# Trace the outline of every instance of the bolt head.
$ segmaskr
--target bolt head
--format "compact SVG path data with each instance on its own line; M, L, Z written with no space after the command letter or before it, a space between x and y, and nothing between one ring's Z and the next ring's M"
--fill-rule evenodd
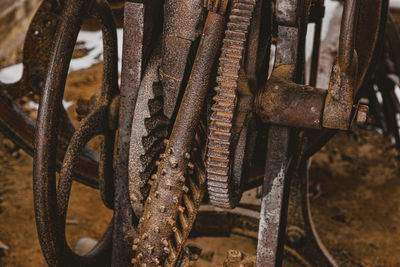
M356 120L356 124L359 126L365 126L365 125L367 122L368 118L368 114L369 108L368 106L364 104L360 104L360 105L357 111Z

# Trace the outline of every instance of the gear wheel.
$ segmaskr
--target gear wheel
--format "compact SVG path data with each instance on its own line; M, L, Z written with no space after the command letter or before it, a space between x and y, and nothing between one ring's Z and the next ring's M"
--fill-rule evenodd
M145 72L140 88L133 119L131 135L129 158L129 186L130 198L133 209L137 217L142 216L144 202L150 189L150 178L156 171L156 163L160 155L165 149L165 141L168 136L169 120L163 113L163 102L162 89L158 72L161 64L161 56L160 49L155 49L153 57L150 60Z
M215 102L211 108L212 112L209 129L207 160L207 184L210 201L213 205L224 208L233 208L240 197L239 190L232 180L232 160L238 137L238 133L235 133L233 129L235 111L238 102L237 93L239 78L239 72L241 68L243 55L246 45L247 37L255 5L257 0L238 0L233 2L226 31L221 54L219 61L217 80L216 94L213 99Z

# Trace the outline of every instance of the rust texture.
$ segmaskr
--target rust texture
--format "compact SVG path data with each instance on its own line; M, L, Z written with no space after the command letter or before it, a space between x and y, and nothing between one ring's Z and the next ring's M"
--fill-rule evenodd
M182 84L186 74L187 63L194 48L194 43L201 34L204 14L203 0L188 1L180 0L167 0L164 5L164 28L162 37L163 39L162 61L160 70L160 74L163 87L164 109L164 113L170 120L177 108L177 101L182 88Z
M231 208L235 207L241 197L240 190L240 183L233 182L232 165L233 156L238 138L238 133L234 132L233 125L235 113L238 101L238 93L239 71L241 67L243 55L246 45L247 35L256 1L237 1L233 3L223 42L222 51L219 59L219 63L217 81L216 94L213 99L215 102L211 108L212 112L210 119L208 142L207 163L207 183L209 195L211 203L217 206L225 208Z
M360 0L345 0L339 42L338 57L332 68L328 90L316 88L324 4L324 0L192 0L107 1L103 0L44 0L37 11L27 32L23 54L24 71L21 80L13 84L0 84L0 130L34 156L34 177L33 181L35 216L40 244L48 266L190 266L190 262L198 258L201 249L185 245L188 237L241 235L258 240L257 257L246 255L237 250L229 250L223 266L281 266L284 255L304 266L338 266L320 240L313 226L308 199L308 160L339 130L348 130L354 125L363 127L372 120L367 117L370 111L386 132L391 132L400 148L398 117L400 105L394 91L396 84L390 74L398 73L400 68L398 31L391 18L386 22L388 0L372 0L366 5ZM76 40L83 23L93 16L102 28L104 57L102 88L88 101L79 99L77 107L80 123L75 130L62 105L65 85ZM87 255L79 256L68 245L65 234L67 212L73 179L98 189L105 207L114 210L114 216L100 241ZM316 23L309 86L305 80L305 40L308 23ZM18 99L31 94L41 97L36 124L17 104ZM243 191L262 185L261 207L238 205ZM116 28L123 16L124 35L122 57L121 87L118 91L117 42ZM86 144L97 135L101 137L100 153L98 157ZM271 44L276 46L275 63L268 78ZM114 15L124 9L124 14L115 19ZM382 104L377 97L377 92L382 93ZM56 173L60 171L57 185Z
M143 216L143 221L139 222L139 233L134 264L138 266L142 263L146 263L153 267L162 264L173 266L182 247L183 234L173 229L178 220L180 203L185 202L186 206L194 209L193 204L189 202L183 193L189 189L185 184L189 169L194 169L194 165L189 160L196 128L199 122L203 104L205 100L215 59L220 48L225 24L225 18L217 13L209 12L207 18L195 60L185 92L167 147L159 165L149 196L146 201ZM172 236L175 240L173 245ZM187 229L190 231L191 226Z
M290 182L287 171L290 160L293 152L289 150L289 143L291 139L290 129L285 127L270 125L268 132L268 139L265 168L258 236L257 253L256 266L281 266L283 258L284 241L282 237L286 228L286 215L288 207L289 188ZM305 56L301 52L304 47L304 39L300 38L306 34L306 24L294 25L294 27L283 26L287 18L285 14L281 14L284 19L278 25L277 49L275 63L275 67L273 72L280 68L292 65L292 69L288 73L287 79L296 82L302 82L302 69L304 65L297 62L302 62L301 56ZM304 1L296 3L296 13L290 13L290 20L297 19L297 11L303 18L300 23L306 23L311 1ZM291 4L289 0L278 0L276 4L278 8L280 5ZM281 21L279 17L277 20Z
M291 77L294 70L293 66L287 65L283 65L274 69L273 73L268 82L264 91L259 93L255 101L256 112L264 122L288 126L318 129L322 129L322 115L326 94L326 90L316 88L309 86L297 84L288 80L287 77Z
M110 8L105 1L96 1L91 7L85 1L71 0L66 3L62 9L60 23L55 35L55 45L51 55L48 73L43 91L37 124L36 139L36 151L34 159L34 193L35 213L40 243L46 260L50 266L87 265L97 265L101 262L110 260L110 251L112 232L111 226L106 232L103 238L91 252L85 256L78 256L68 247L65 236L65 223L73 172L74 168L79 161L80 152L88 141L95 135L100 134L104 135L99 165L102 195L106 205L112 207L110 197L113 193L113 188L105 188L105 186L112 186L113 182L109 180L112 172L112 152L114 148L114 135L108 126L108 107L117 89L117 54L116 31L113 17ZM56 189L56 175L55 175L58 117L70 60L78 33L85 13L90 12L96 16L103 27L104 53L104 61L103 86L95 107L84 120L73 136L67 150L60 176L60 181Z
M324 127L344 130L349 129L350 125L353 108L358 62L357 63L358 57L357 52L355 49L355 42L359 7L358 9L359 0L348 0L344 2L344 6L339 43L339 49L337 61L332 68L330 83L324 109L323 122Z
M0 82L0 100L2 103L0 106L1 111L0 123L4 133L13 140L31 156L34 152L34 140L35 122L14 102L16 98L32 93L40 95L47 73L47 68L51 52L54 46L53 40L56 30L59 25L59 21L61 14L61 10L55 1L43 1L31 22L25 38L23 54L23 64L24 68L21 80L13 84L4 84ZM92 157L86 147L84 152L81 157L79 164L75 170L74 179L95 188L99 187L97 179L97 160ZM73 133L73 127L66 115L66 111L60 110L63 119L61 121L63 130L59 132L59 141L57 149L57 169L60 169L68 142Z

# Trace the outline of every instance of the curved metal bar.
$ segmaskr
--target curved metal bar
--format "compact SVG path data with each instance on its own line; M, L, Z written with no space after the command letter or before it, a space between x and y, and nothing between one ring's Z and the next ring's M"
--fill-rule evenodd
M54 218L56 218L56 178L55 174L56 168L54 160L56 157L58 114L58 108L61 104L63 94L70 61L83 17L87 9L88 2L84 0L69 0L62 12L62 16L55 37L55 46L52 53L46 80L39 108L36 132L36 150L34 156L34 181L33 185L34 191L35 213L39 238L43 253L47 262L51 266L61 265L57 257L58 252L54 242L51 241L56 239L56 230Z
M116 31L106 2L96 1L93 6L102 24L105 45L103 86L100 98L98 99L97 108L84 121L79 129L74 135L65 157L58 190L56 192L56 179L55 174L58 118L70 61L76 40L82 21L91 3L84 0L68 0L62 10L62 15L55 36L55 45L50 60L45 87L43 91L39 109L36 132L36 150L34 160L34 190L35 212L40 243L47 262L50 266L90 265L96 266L106 264L105 257L111 246L111 239L112 235L110 226L102 240L94 250L85 257L79 257L70 250L65 240L65 228L65 218L74 168L79 161L79 153L90 138L109 128L106 122L108 110L107 106L111 103L111 99L117 88L117 74ZM112 163L112 158L104 157L105 163L99 167L108 168ZM110 172L102 170L105 175ZM104 153L109 154L108 148Z
M104 238L97 245L95 251L86 256L79 256L70 249L67 243L65 233L65 226L69 199L72 182L73 172L74 169L78 163L80 153L88 141L92 139L96 135L100 134L107 125L105 118L107 113L107 106L101 105L87 116L81 124L79 128L74 134L71 140L65 156L57 190L57 222L56 226L57 230L57 238L54 242L57 250L57 259L65 266L90 266L88 265L95 266L104 265L107 260L107 256L110 256L110 252L112 236L111 233L106 234ZM108 232L112 231L112 224L110 224L108 231Z
M43 86L46 75L47 68L51 52L54 46L54 37L60 17L60 11L54 7L52 0L47 0L42 3L38 9L28 29L24 44L23 59L24 70L21 80L13 84L5 84L0 82L0 130L4 134L30 155L33 156L34 152L34 142L35 121L18 105L13 100L32 91L38 94ZM97 160L92 156L93 152L87 148L81 157L81 161L75 172L74 179L84 184L94 188L98 188L97 175ZM69 139L72 136L73 130L72 124L68 121L59 135L60 139L57 149L57 170L61 169L61 165Z
M107 106L111 105L112 97L116 95L118 90L118 56L117 35L115 21L110 7L105 0L96 0L92 9L102 28L103 38L103 78L101 94L99 101L103 103ZM113 208L114 198L113 160L115 143L115 132L113 129L109 129L108 125L104 125L104 130L101 142L101 148L99 164L99 184L101 197L105 206L111 209ZM109 110L104 117L108 117Z
M345 0L344 5L343 14L341 27L339 44L338 57L338 62L341 69L343 72L351 71L350 69L354 63L354 61L358 58L354 58L355 44L357 24L358 19L359 5L359 0Z
M309 263L305 266L338 266L321 241L315 228L312 219L310 205L308 195L308 183L309 179L308 174L309 162L308 157L304 157L299 167L291 171L291 179L289 203L288 216L286 231L286 247L290 249L286 251L286 255L293 257L296 261ZM297 253L289 253L292 251ZM302 256L299 259L298 255Z
M160 241L169 240L174 234L170 223L177 220L179 215L178 204L184 202L183 191L187 188L184 184L188 170L191 165L189 161L190 155L196 128L199 123L202 110L205 101L214 63L221 44L225 25L225 17L217 13L209 12L206 20L197 54L176 120L166 150L166 154L162 158L157 170L156 179L153 183L149 196L146 201L142 218L150 218L139 222L139 233L142 238L141 242L137 244L136 267L140 264L153 264L156 260L168 266L174 266L185 239L180 238L177 242L178 251L173 251L174 247L170 245L168 249ZM149 245L155 249L148 250ZM168 263L166 260L169 253ZM159 258L152 256L156 254Z

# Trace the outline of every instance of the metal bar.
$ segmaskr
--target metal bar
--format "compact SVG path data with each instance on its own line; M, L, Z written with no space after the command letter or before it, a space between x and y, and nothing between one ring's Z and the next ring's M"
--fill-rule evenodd
M126 2L124 10L124 32L120 99L120 105L118 135L117 156L115 170L114 235L113 237L112 260L112 266L129 266L132 256L132 240L134 231L133 224L135 217L130 203L128 185L129 144L132 125L132 120L137 98L141 78L143 62L143 49L145 9L144 3Z
M313 48L311 60L310 79L309 83L310 85L315 87L316 85L318 73L319 59L320 47L323 18L324 2L324 0L320 1L318 1L318 9L317 20L315 23L315 28L314 35Z
M87 10L88 2L84 0L71 0L66 2L55 37L55 45L51 57L48 71L39 109L36 131L36 149L34 159L34 179L33 183L34 193L35 214L39 239L45 259L49 265L54 266L59 264L58 259L59 252L54 241L56 238L56 227L54 219L57 211L56 204L56 178L55 174L56 168L55 160L56 156L57 141L58 109L61 105L67 75L70 61L82 20Z
M312 220L309 200L308 195L308 173L309 161L307 160L308 156L307 156L302 159L299 167L290 171L291 175L290 182L290 191L288 215L286 234L286 246L295 251L297 255L291 255L295 260L299 260L296 256L301 254L301 260L306 261L309 266L338 266L321 241L317 233Z
M287 209L288 209L289 187L290 183L287 174L287 170L290 158L289 153L290 129L285 127L270 126L268 132L268 137L266 161L261 208L256 264L257 267L278 266L282 265ZM307 0L302 1L282 0L277 0L276 5L277 8L287 7L287 5L293 5L290 9L291 13L283 13L277 10L278 32L276 59L274 69L281 68L286 69L285 74L287 80L295 82L302 82L303 78L304 62L302 57L303 53L305 38L309 10L311 2ZM299 24L291 24L286 27L287 21L297 21L298 18Z
M170 260L166 265L171 267L175 264L177 253L173 247L168 248L159 241L168 240L173 233L172 226L178 218L178 203L182 201L185 180L190 164L189 160L196 129L200 121L201 114L209 87L212 72L223 39L225 24L225 16L213 12L209 12L204 26L203 33L191 73L167 147L159 165L153 185L145 204L143 218L148 218L139 223L139 235L140 241L137 245L137 252L135 260L135 266L157 262L164 264L168 253ZM193 209L193 203L186 203L187 209ZM150 252L147 247L153 248ZM183 245L179 244L178 249Z
M286 226L286 215L288 207L288 198L289 194L288 187L287 166L289 159L288 153L289 151L289 136L290 129L282 127L270 126L268 136L267 155L264 179L259 228L257 251L257 267L277 266L281 266L282 262L284 242L284 237Z

